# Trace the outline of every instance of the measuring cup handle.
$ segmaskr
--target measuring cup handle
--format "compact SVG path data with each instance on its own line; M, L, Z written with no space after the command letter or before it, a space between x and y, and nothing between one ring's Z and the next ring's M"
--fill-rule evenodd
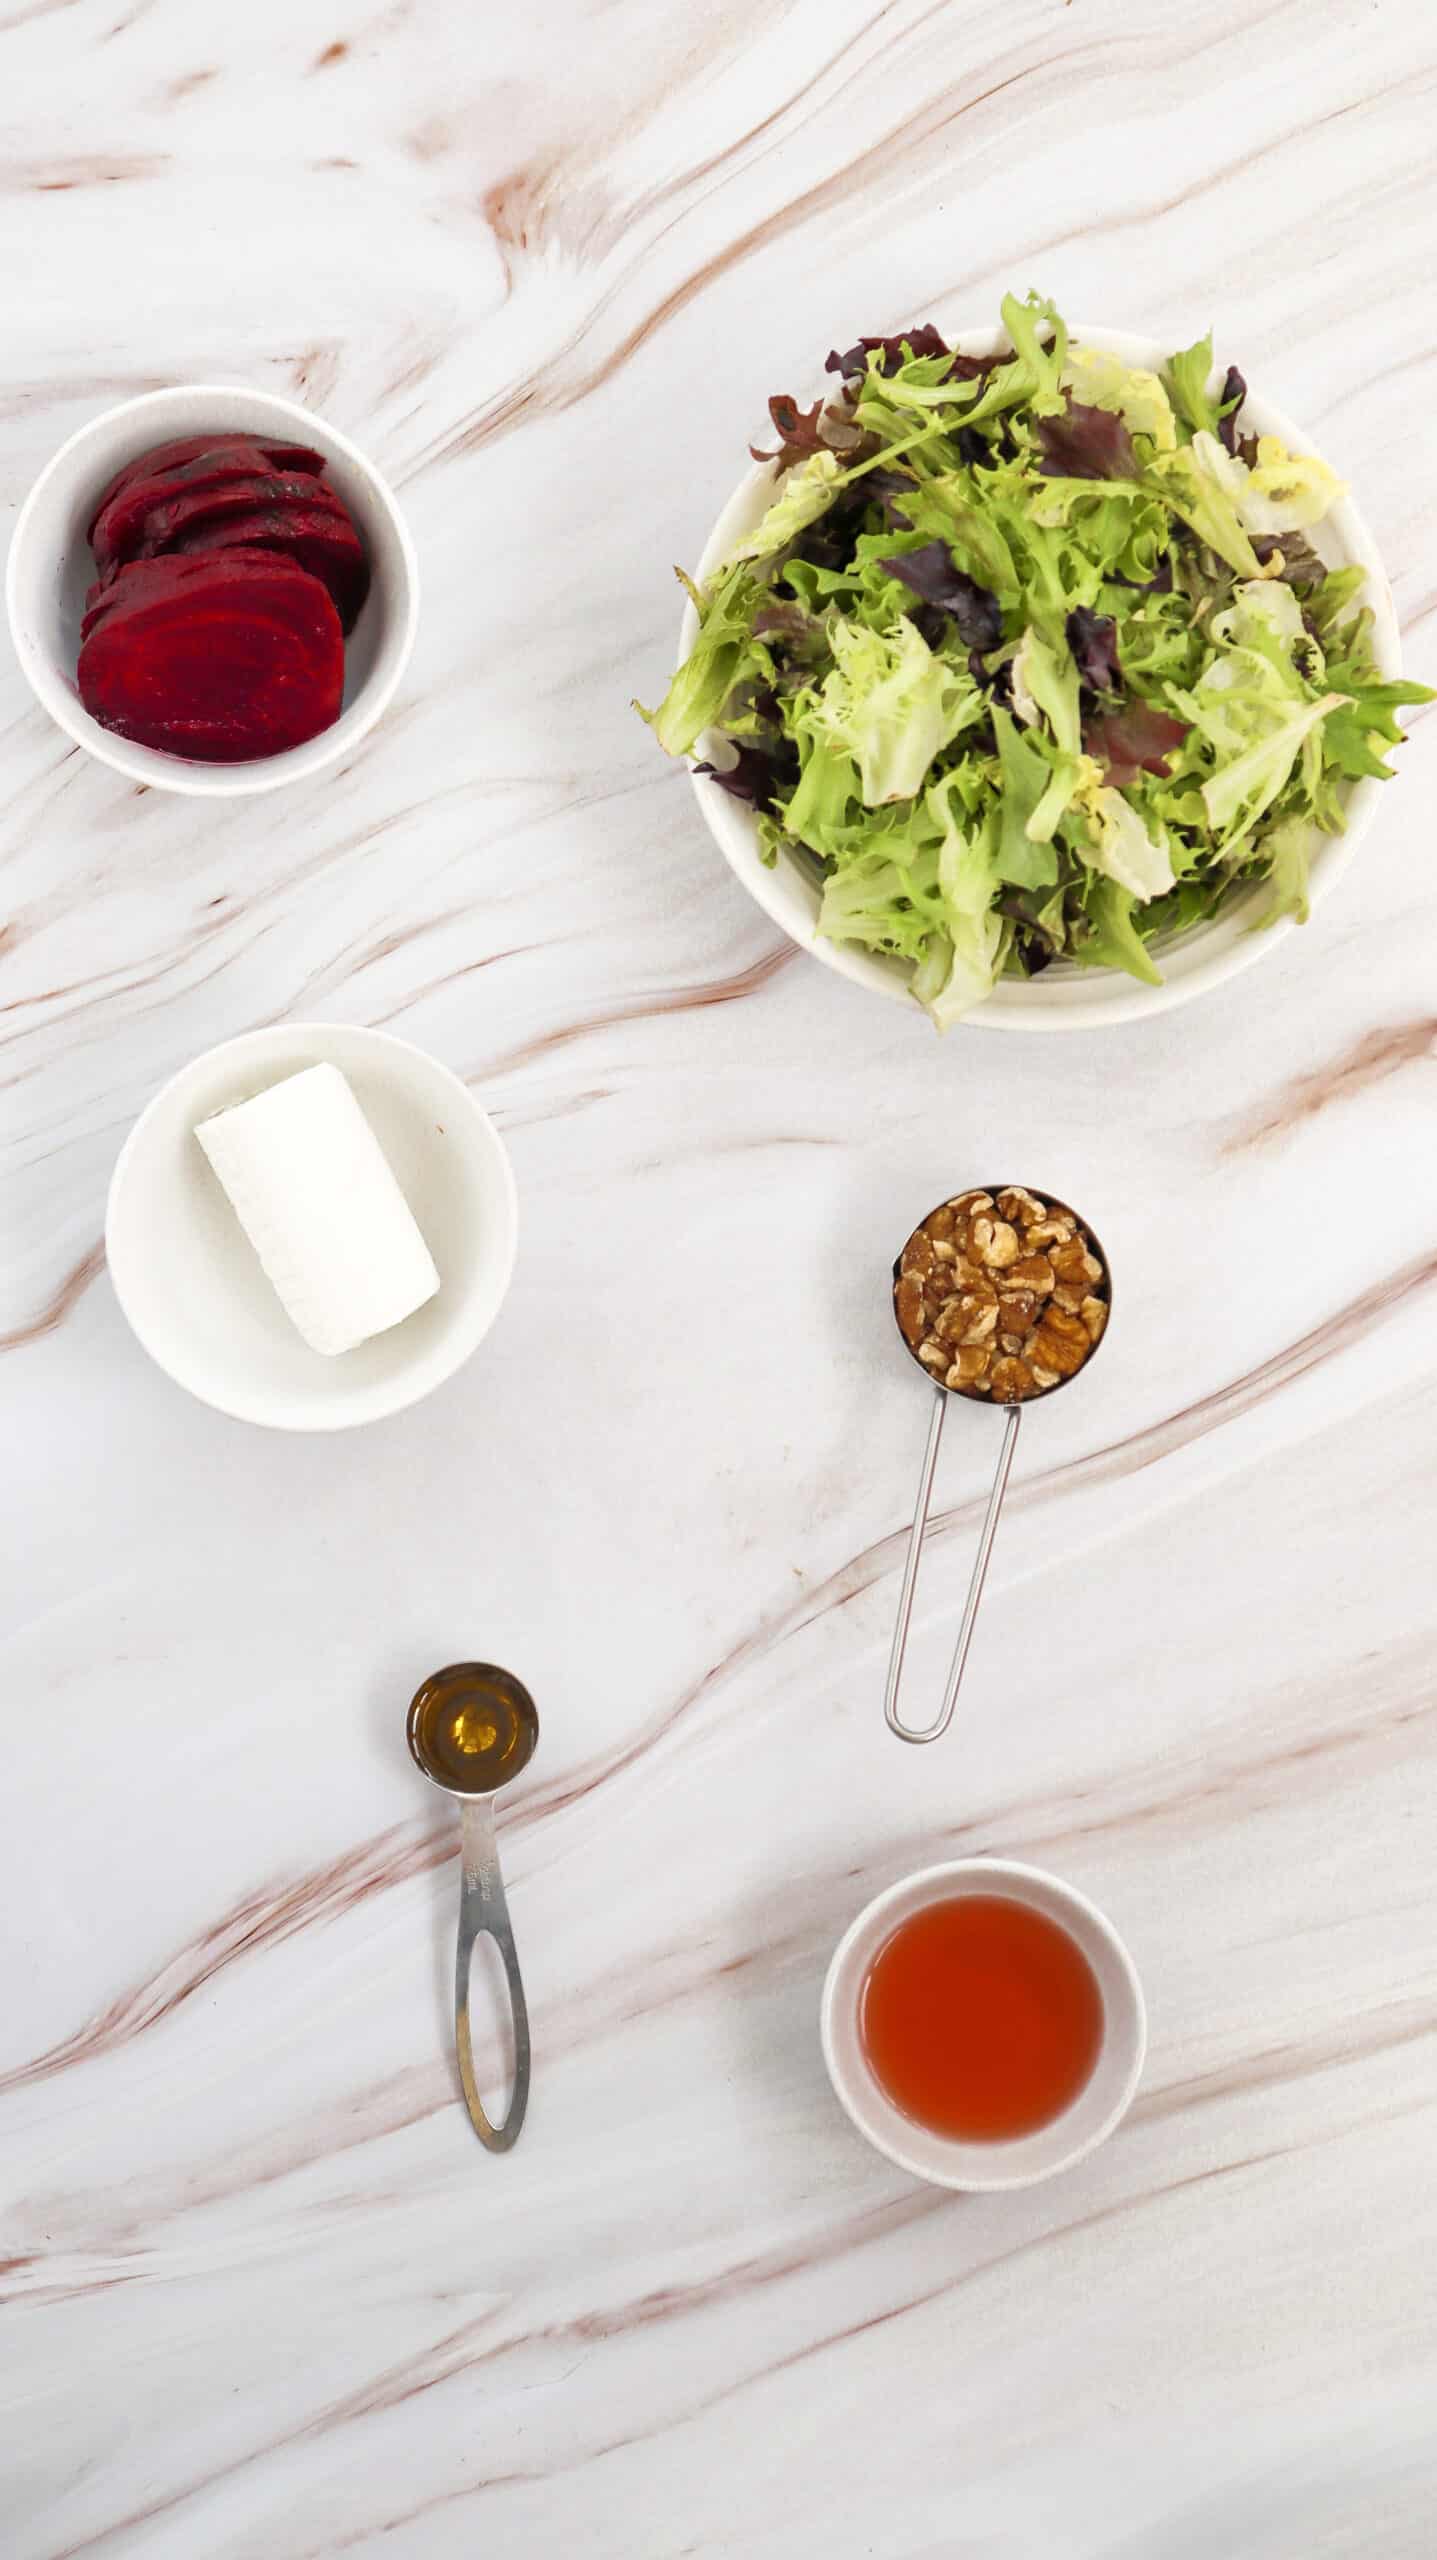
M474 2129L485 2148L502 2153L515 2143L525 2117L530 2085L530 2036L526 2002L508 1911L499 1858L492 1799L480 1797L462 1805L462 1886L456 1958L456 2048L463 2094ZM477 1937L491 1936L504 1966L513 2023L513 2079L507 2115L501 2125L493 2125L485 2111L475 2079L469 2010L469 1992L472 1952Z
M939 1739L951 1722L969 1651L993 1543L1016 1446L1022 1410L1017 1404L1007 1407L1004 1438L981 1532L960 1628L939 1713L929 1726L917 1729L904 1723L897 1709L922 1547L948 1400L947 1392L938 1388L920 1477L916 1505L906 1556L885 1695L885 1721L892 1732L907 1743L927 1743Z

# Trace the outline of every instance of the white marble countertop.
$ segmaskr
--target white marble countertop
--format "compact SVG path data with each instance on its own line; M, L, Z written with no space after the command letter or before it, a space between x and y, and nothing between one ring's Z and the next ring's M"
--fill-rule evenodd
M1403 6L801 0L539 0L519 13L291 0L285 10L38 0L4 11L6 304L0 486L9 513L61 437L130 390L218 374L309 397L395 477L424 562L422 634L402 700L349 771L268 802L205 808L136 792L74 750L0 666L6 1655L0 2437L7 2560L379 2560L572 2553L594 2560L1424 2560L1433 2548L1434 1720L1434 721L1420 722L1375 829L1333 902L1250 976L1150 1026L1058 1042L929 1031L786 949L732 881L628 701L660 688L677 618L669 562L693 559L763 399L862 328L989 313L1009 283L1181 344L1205 327L1347 470L1390 562L1412 671L1437 675L1431 285L1437 25ZM125 1129L164 1076L220 1037L288 1015L390 1025L458 1068L504 1128L522 1193L517 1285L473 1366L431 1405L342 1442L293 1440L222 1421L167 1384L127 1334L99 1254L105 1181ZM987 1846L1049 1863L1112 1912L1147 1980L1153 2047L1135 2114L1106 2150L1049 2189L973 2202L918 2190L859 2144L828 2094L814 2024L828 1949L868 1891L928 1858ZM1088 1386L1029 1421L958 1725L941 1750L908 1754L881 1727L882 1666L927 1406L891 1335L885 1264L915 1213L993 1161L1086 1207L1119 1272L1122 1324ZM538 2054L531 2120L511 2160L480 2154L455 2093L445 2009L456 1883L450 1827L407 1763L402 1719L417 1678L464 1653L511 1663L540 1702L542 1751L504 1826ZM932 1682L950 1642L994 1437L979 1415L949 1435L915 1669Z

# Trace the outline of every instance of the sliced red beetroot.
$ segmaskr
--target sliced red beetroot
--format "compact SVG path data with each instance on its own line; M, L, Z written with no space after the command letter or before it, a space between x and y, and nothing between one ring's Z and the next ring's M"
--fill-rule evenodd
M87 635L94 622L113 599L113 590L118 574L118 564L114 564L100 574L87 591L81 629L82 640Z
M308 447L233 433L216 433L171 441L151 448L128 464L112 480L97 503L87 534L92 543L101 515L116 496L135 481L159 479L207 458L236 453L257 457L249 467L259 470L278 470L318 476L325 469L324 457Z
M87 592L81 628L82 643L102 619L114 612L127 613L132 608L189 591L210 552L192 554L166 553L145 561L113 564L97 578ZM242 566L246 561L268 568L276 556L272 548L256 546L226 549L225 558Z
M370 572L365 550L351 519L294 507L213 517L206 514L171 542L165 556L175 557L235 547L277 551L291 556L328 586L346 634L352 629L368 591Z
M295 503L348 519L341 499L312 477L221 466L187 483L171 478L137 481L121 492L96 524L92 546L102 569L113 561L153 556L204 510Z
M135 742L189 759L239 762L283 752L322 732L339 716L343 679L343 641L334 604L322 581L280 554L231 552L156 559L122 566L80 651L78 678L82 703L103 726Z
M200 558L166 554L145 562L114 564L93 583L87 594L82 633L84 637L105 617L116 612L123 618L129 612L190 591L200 577L206 562ZM230 561L241 568L247 559L266 569L271 565L273 554L259 550L252 553L230 553Z

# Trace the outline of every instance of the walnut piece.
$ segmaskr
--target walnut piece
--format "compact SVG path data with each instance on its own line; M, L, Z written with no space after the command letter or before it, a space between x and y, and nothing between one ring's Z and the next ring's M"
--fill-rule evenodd
M900 1277L895 1290L895 1308L901 1332L910 1348L916 1348L926 1329L922 1287L918 1278L912 1275Z
M1004 1269L1016 1263L1021 1255L1016 1230L1007 1221L984 1219L973 1221L973 1241L981 1262L990 1269Z
M1065 1310L1054 1307L1047 1311L1031 1338L1029 1355L1064 1378L1075 1374L1087 1358L1093 1346L1086 1328L1079 1319Z
M1038 1295L1049 1295L1054 1289L1054 1271L1048 1259L1044 1254L1028 1254L1010 1266L1005 1275L1005 1286L1020 1286Z
M1031 1368L1023 1359L1015 1357L1002 1357L994 1363L990 1380L990 1391L994 1401L1009 1403L1028 1399L1038 1391Z
M1080 1317L1089 1335L1090 1340L1094 1345L1100 1339L1107 1320L1108 1310L1106 1302L1090 1295L1084 1299L1079 1310Z

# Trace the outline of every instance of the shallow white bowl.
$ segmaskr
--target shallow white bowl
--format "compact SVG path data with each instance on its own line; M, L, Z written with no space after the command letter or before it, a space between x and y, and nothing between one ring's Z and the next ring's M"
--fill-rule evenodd
M1152 989L1122 974L1056 963L1030 982L1003 979L966 1021L983 1029L1062 1032L1142 1019L1184 1002L1261 960L1293 928L1291 917L1255 933L1251 927L1267 896L1260 883L1233 901L1222 915L1154 948L1165 984ZM772 870L763 863L754 815L712 780L694 773L693 784L704 819L733 870L757 903L791 938L836 972L881 995L912 1006L907 964L816 936L820 892L802 864L783 854ZM1316 539L1330 566L1360 562L1368 574L1363 600L1373 611L1375 652L1384 680L1400 677L1400 644L1391 593L1373 537L1350 498L1333 508ZM1376 813L1384 783L1364 777L1348 790L1346 833L1319 841L1311 866L1311 898L1314 909L1345 870ZM761 517L775 490L771 464L748 472L721 512L700 557L696 577L701 584ZM1152 340L1113 330L1071 324L1072 340L1112 351L1131 364L1157 369L1173 350ZM1244 431L1276 434L1296 451L1316 453L1314 442L1268 400L1249 390L1243 413ZM1005 340L998 329L957 327L944 333L964 352L986 353ZM686 657L698 633L698 618L689 602L681 625L679 659ZM710 732L699 742L698 755L722 763L725 752L718 732ZM832 397L838 386L830 378L824 396ZM942 308L930 315L943 327Z
M260 1424L305 1431L341 1429L400 1411L438 1387L468 1359L494 1321L511 1278L517 1239L517 1198L507 1152L488 1117L454 1074L426 1053L386 1033L334 1024L299 1024L249 1032L207 1053L177 1074L148 1105L123 1147L110 1186L106 1225L109 1269L121 1307L141 1344L171 1378L217 1410ZM332 1360L310 1350L289 1322L193 1132L198 1121L322 1060L346 1075L400 1183L440 1274L440 1292L401 1325Z
M858 1915L835 1951L824 1986L821 2010L821 2045L834 2090L856 2128L878 2151L914 2176L936 2185L966 2191L999 2191L1032 2185L1073 2165L1109 2136L1124 2115L1138 2085L1146 2050L1146 2014L1139 1978L1126 1948L1108 1920L1077 1890L1043 1871L1009 1860L968 1859L919 1870L880 1894ZM862 1988L876 1955L902 1920L933 1903L971 1895L1007 1897L1039 1912L1067 1931L1090 1963L1102 1993L1104 2037L1092 2076L1067 2109L1037 2132L1012 2140L963 2142L932 2132L901 2112L880 2088L864 2053L859 2023Z
M11 632L21 667L41 703L75 742L133 781L184 795L234 797L264 792L317 774L352 750L381 716L399 683L413 646L419 602L418 571L412 545L394 497L379 473L343 434L298 402L241 387L198 385L151 392L115 407L81 428L60 448L32 487L16 523L7 562L6 597ZM324 479L346 503L369 551L372 586L347 644L343 704L338 721L304 745L251 763L233 764L183 759L122 739L95 722L80 701L75 678L85 593L97 573L87 538L97 499L116 472L151 446L209 430L254 433L308 445L326 456Z

